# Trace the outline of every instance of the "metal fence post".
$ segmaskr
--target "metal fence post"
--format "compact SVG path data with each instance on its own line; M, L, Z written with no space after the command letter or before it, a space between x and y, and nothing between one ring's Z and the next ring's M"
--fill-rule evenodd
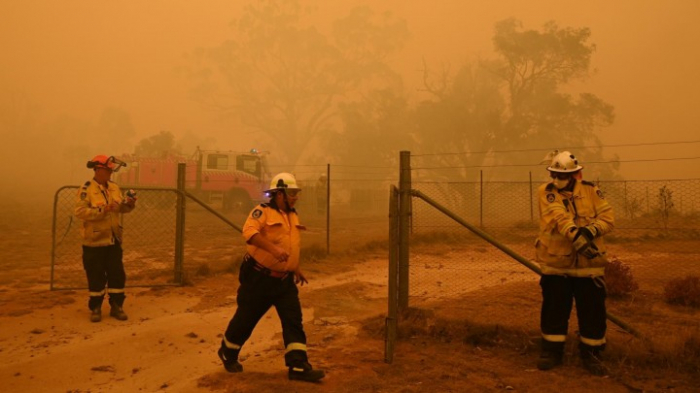
M480 221L480 227L483 228L483 170L480 170L480 202L479 206L480 216L479 223Z
M623 187L624 203L625 215L627 215L629 219L633 219L630 209L628 205L627 185L627 184L626 180L623 183L624 189Z
M327 165L326 198L325 203L326 201L325 213L326 211L326 245L327 249L326 250L327 254L330 254L330 194L331 190L330 186L331 180L331 167L329 162Z
M57 237L56 228L57 213L58 199L59 194L63 189L65 187L61 187L54 195L53 211L52 228L52 243L51 260L50 283L50 290L54 291L54 276L56 247L56 235ZM72 223L72 216L71 221Z
M530 170L529 175L529 182L530 202L530 209L531 221L535 222L534 221L534 211L533 204L534 206L533 191L532 173Z
M386 319L385 329L385 362L389 364L393 362L393 357L397 333L398 315L398 296L397 287L398 273L399 225L398 199L399 195L399 190L394 186L390 186L389 213L389 255L388 278L388 315Z
M410 151L400 151L400 158L399 201L399 279L398 287L399 295L399 310L405 310L408 306L409 282L409 210L411 186Z
M183 269L184 247L185 210L186 206L184 197L185 193L185 183L186 163L178 163L177 176L177 186L178 192L177 196L176 211L175 250L175 256L174 277L175 283L183 284Z

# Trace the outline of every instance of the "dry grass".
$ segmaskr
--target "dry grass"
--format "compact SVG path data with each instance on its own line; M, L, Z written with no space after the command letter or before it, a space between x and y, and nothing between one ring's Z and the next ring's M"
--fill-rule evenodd
M433 304L430 309L420 308L410 308L400 315L398 326L399 341L419 339L430 342L465 345L470 347L500 349L535 359L539 352L540 332L528 326L508 326L497 323L503 313L490 309L488 313L492 322L488 323L469 318L447 316L446 311L451 307L447 304L439 305ZM605 360L612 377L622 379L627 375L635 375L638 379L646 375L676 375L679 379L688 378L696 381L700 376L700 327L674 327L670 323L668 327L673 334L638 339L631 336L609 332L609 345L605 353ZM384 318L374 318L365 322L364 329L370 336L377 337L383 334ZM577 339L570 335L566 351L572 363L578 358Z
M672 334L651 337L640 340L631 340L626 342L614 343L609 348L609 359L621 372L641 369L682 373L697 377L700 372L700 328L676 327Z
M676 278L668 282L664 288L664 296L667 302L671 304L675 304L692 307L700 307L700 277L690 275L683 278Z

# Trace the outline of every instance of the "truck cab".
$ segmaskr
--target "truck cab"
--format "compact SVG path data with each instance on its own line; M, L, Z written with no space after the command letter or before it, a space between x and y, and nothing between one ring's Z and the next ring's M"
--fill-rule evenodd
M263 200L263 192L270 176L267 165L266 152L260 152L254 149L247 152L221 151L215 150L201 150L197 149L197 172L195 189L207 195L210 203L220 202L224 210L248 211L255 204Z
M234 210L246 212L257 203L263 201L265 189L270 178L266 158L267 152L261 152L254 149L244 152L209 150L202 150L198 148L194 155L188 157L170 154L159 157L148 157L133 155L126 155L122 158L128 164L124 171L120 171L115 180L123 186L177 187L177 166L181 163L186 163L185 189L210 204L219 206L224 210Z

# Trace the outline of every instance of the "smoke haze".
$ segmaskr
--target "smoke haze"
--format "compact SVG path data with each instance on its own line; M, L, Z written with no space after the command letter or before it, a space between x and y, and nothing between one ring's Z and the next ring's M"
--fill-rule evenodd
M198 1L168 0L107 2L84 0L49 1L31 0L4 0L0 6L3 17L0 32L3 59L0 63L0 131L3 145L1 185L37 190L49 185L52 191L63 184L79 184L91 175L84 163L95 154L119 154L130 150L141 139L167 129L179 138L189 135L214 141L218 149L246 150L266 142L259 135L204 109L190 99L189 85L182 72L196 48L217 46L231 37L230 21L239 18L246 2L225 0ZM697 140L700 133L700 79L695 76L700 66L700 23L700 2L690 0L669 2L639 1L589 1L584 3L540 0L487 2L454 0L434 1L374 0L302 1L317 6L318 28L323 32L333 20L346 14L356 5L367 5L378 13L386 11L406 21L411 37L402 51L389 62L401 74L411 100L425 99L421 95L423 61L436 68L448 65L455 70L466 60L492 57L494 23L512 17L521 20L526 28L539 29L546 21L555 21L560 27L591 28L591 40L597 47L591 62L596 73L571 88L594 93L615 107L616 122L600 136L604 145L633 144ZM679 160L666 162L624 162L620 174L630 179L700 177L700 160ZM607 148L605 152L626 161L700 156L696 144ZM115 120L121 122L125 135L107 135L102 125Z

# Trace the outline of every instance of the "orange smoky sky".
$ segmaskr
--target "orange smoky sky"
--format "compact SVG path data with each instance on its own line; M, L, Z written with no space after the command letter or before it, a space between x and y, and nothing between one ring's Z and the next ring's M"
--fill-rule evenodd
M0 6L3 21L0 25L0 83L22 92L48 115L67 114L93 122L105 107L118 107L129 113L140 139L166 129L177 135L187 131L213 137L226 149L239 142L254 143L254 136L236 130L188 98L188 84L177 71L187 63L186 55L197 48L214 46L231 37L230 21L240 17L245 1L137 0L114 1L74 0L3 0ZM448 64L455 70L467 59L486 58L493 55L491 41L495 22L511 17L521 20L526 28L538 29L547 21L555 21L562 27L589 27L592 32L591 41L598 45L592 61L596 72L587 80L577 84L576 89L594 93L616 107L616 123L601 136L605 145L664 142L700 139L700 79L696 75L700 65L700 23L700 2L692 0L666 2L630 0L611 1L511 0L502 1L426 0L317 0L301 2L317 6L317 25L322 29L357 5L367 5L379 13L387 11L406 21L411 37L403 51L392 60L392 65L404 75L407 92L419 100L423 60L436 67ZM649 147L615 147L610 150L624 160L662 157L697 157L698 144ZM700 177L700 159L665 163L664 172ZM633 178L643 171L645 176L669 177L648 164L627 163L622 166L623 175ZM3 138L11 138L12 130L0 130Z

